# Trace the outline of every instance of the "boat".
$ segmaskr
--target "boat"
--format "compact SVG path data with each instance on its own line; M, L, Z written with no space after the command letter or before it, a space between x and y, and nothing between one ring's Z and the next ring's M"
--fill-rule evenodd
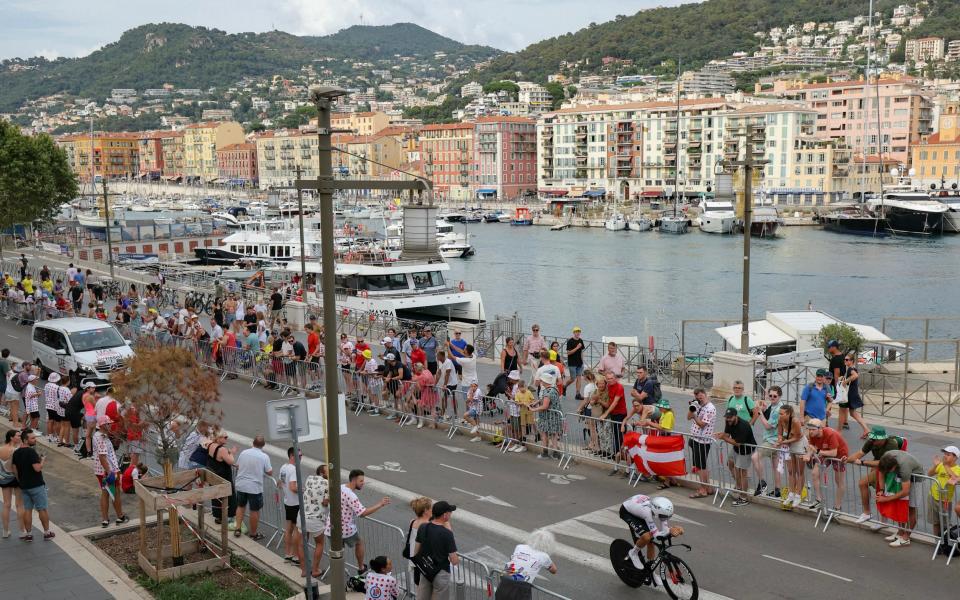
M471 213L467 213L463 216L462 223L478 223L483 221L483 217L479 213L473 212L469 212Z
M653 226L653 222L648 218L644 216L640 216L640 217L630 221L629 220L628 227L631 231L642 232L651 230Z
M674 183L674 194L672 215L662 215L659 226L659 231L664 233L677 234L684 234L688 232L689 222L689 218L684 214L678 214L678 206L680 193L679 184L679 142L675 146L674 161L677 166L676 169ZM680 134L680 65L678 60L676 96L676 113L675 125L677 141L679 140Z
M927 192L908 189L893 189L884 193L882 197L869 199L867 203L872 211L883 216L886 220L887 228L889 232L897 234L918 235L941 235L945 229L946 216L951 210L950 206L931 197Z
M683 234L688 232L689 221L687 217L675 215L665 215L660 219L659 231L664 233L679 234Z
M734 207L730 202L726 201L708 200L704 199L700 204L701 212L699 219L699 224L700 230L706 233L726 234L733 233L735 228L737 219Z
M498 218L499 223L511 223L513 219L513 216L507 213L503 213L505 214L501 214Z
M614 213L611 217L605 220L604 225L605 229L612 231L622 231L627 229L627 222L624 216L619 213Z
M523 207L517 207L513 218L510 225L521 226L528 226L533 225L533 219L529 208Z
M779 234L780 228L784 222L776 206L766 203L760 203L753 207L751 220L750 235L757 237L775 237Z
M475 254L475 248L461 235L457 235L453 238L443 242L438 247L441 256L445 258L466 258Z
M499 223L501 218L505 214L500 211L495 211L497 212L486 213L483 217L484 222L489 223Z
M947 206L949 210L944 216L944 231L952 233L960 233L960 193L956 182L948 191L942 184L940 189L935 191L931 196Z
M852 207L836 210L820 217L820 221L825 230L837 233L875 237L886 237L888 233L886 220L869 210L865 204L859 204Z

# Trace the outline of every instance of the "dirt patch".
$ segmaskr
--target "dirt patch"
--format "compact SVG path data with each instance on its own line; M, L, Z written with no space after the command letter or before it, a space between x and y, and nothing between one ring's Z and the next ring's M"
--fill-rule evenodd
M139 551L139 529L94 540L93 543L111 558L129 572L139 569L137 556ZM146 528L146 555L154 562L156 554L157 542L157 528L154 524ZM184 565L215 557L214 555L202 546L199 552L184 555ZM185 527L181 525L180 532L181 544L194 541L198 538ZM170 545L169 530L164 530L164 545ZM170 559L164 559L164 567L171 567Z

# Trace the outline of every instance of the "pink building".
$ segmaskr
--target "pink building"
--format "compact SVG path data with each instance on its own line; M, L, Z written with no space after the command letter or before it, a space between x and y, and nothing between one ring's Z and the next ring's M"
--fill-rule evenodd
M891 159L908 166L910 159L910 147L932 132L933 101L913 79L890 80L881 78L878 89L876 82L855 81L808 84L785 88L774 88L785 96L800 100L819 113L816 122L815 137L842 140L859 155L863 154L865 144L867 156L882 154L885 160ZM879 105L880 136L877 135L878 101ZM868 101L864 105L864 93Z
M477 197L483 199L510 199L519 197L528 192L536 193L537 180L536 121L528 118L511 116L480 117L476 122L474 139L475 185Z
M240 143L229 145L217 150L218 170L219 178L225 183L230 183L235 185L256 186L258 181L257 147L255 143Z

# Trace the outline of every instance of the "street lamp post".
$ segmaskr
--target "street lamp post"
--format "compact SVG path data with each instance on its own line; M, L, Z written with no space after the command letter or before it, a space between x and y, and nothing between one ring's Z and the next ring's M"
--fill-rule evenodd
M321 260L321 281L325 352L324 361L326 405L326 423L330 424L327 434L327 462L329 482L331 491L329 504L331 529L330 544L330 585L334 600L345 598L344 562L341 518L342 510L340 488L341 483L340 462L339 417L337 345L337 325L335 283L333 194L331 187L319 186L318 195L320 204ZM333 87L320 86L312 89L310 97L318 111L318 184L333 183L331 135L331 103L335 98L347 94L345 90Z

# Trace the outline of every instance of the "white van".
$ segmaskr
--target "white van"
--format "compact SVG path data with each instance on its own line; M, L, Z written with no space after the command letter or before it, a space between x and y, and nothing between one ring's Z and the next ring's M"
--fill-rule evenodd
M36 322L33 327L32 340L33 358L44 376L53 371L69 376L70 384L79 386L90 380L100 386L109 382L112 372L124 367L134 354L130 345L111 324L91 318L62 318Z

